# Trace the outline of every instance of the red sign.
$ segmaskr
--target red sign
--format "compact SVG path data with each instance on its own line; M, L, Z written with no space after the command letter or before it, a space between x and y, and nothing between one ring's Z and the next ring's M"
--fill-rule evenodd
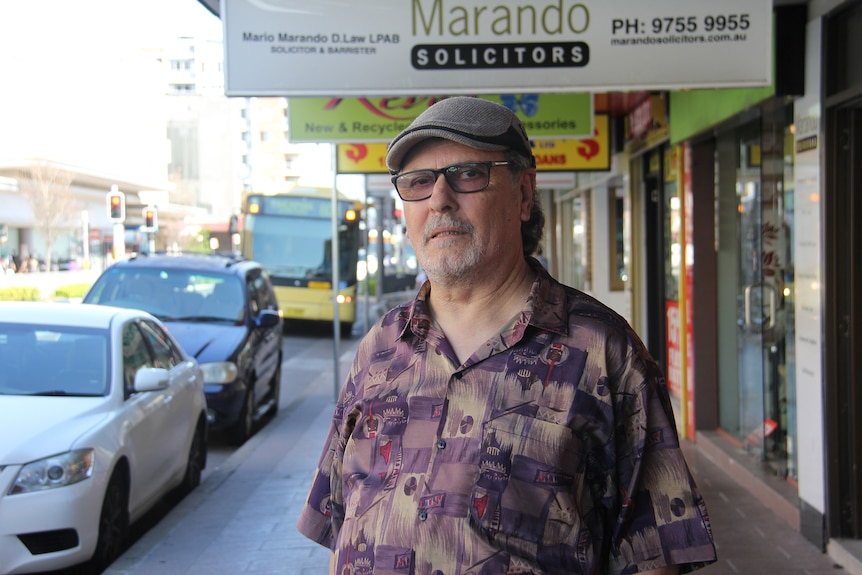
M644 134L651 127L653 119L652 114L652 99L648 97L629 113L629 132L628 137L631 139L636 138Z
M683 172L681 193L684 194L684 228L686 251L686 256L684 260L684 291L686 315L684 328L682 330L686 338L686 400L687 404L686 415L686 432L688 438L695 438L695 412L694 405L695 395L693 321L693 291L694 263L693 258L688 254L693 254L693 228L693 190L691 180L691 147L687 142L683 148Z
M670 393L679 397L681 390L681 371L682 367L681 344L681 328L679 308L678 302L673 300L666 300L666 333L667 367L666 379Z

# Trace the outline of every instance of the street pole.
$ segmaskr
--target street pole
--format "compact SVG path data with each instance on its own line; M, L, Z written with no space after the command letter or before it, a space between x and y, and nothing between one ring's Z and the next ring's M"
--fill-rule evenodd
M363 193L364 197L363 212L363 218L365 222L365 235L363 239L364 251L364 266L365 272L363 280L364 311L363 334L367 333L369 329L370 319L370 296L369 291L370 285L368 267L368 249L369 245L368 238L368 198L367 185L368 176L366 175Z
M125 246L125 229L123 223L115 223L113 226L113 240L114 252L113 256L115 261L125 258L126 249Z
M331 145L331 167L333 176L331 202L331 247L333 306L333 323L334 385L334 400L337 401L340 388L339 362L340 358L340 335L339 298L339 286L340 282L339 271L339 248L340 244L338 235L339 217L337 190L337 149L335 145Z
M89 216L88 212L85 208L81 213L82 233L82 268L89 270L91 267L89 259Z

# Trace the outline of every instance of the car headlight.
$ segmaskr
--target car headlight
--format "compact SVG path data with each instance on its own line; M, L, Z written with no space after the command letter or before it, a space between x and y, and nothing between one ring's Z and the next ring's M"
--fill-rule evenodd
M238 372L236 364L232 362L215 362L211 363L204 363L199 364L204 376L204 382L207 384L225 384L233 382L237 378Z
M75 484L92 476L95 462L95 453L93 449L82 449L56 455L26 464L19 472L10 490L9 495L39 491Z

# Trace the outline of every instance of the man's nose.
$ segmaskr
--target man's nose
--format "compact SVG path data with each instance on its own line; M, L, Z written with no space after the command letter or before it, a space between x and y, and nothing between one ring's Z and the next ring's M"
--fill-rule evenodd
M441 172L435 175L435 181L430 198L428 198L429 206L436 211L445 211L450 209L458 203L455 199L456 194L445 177Z

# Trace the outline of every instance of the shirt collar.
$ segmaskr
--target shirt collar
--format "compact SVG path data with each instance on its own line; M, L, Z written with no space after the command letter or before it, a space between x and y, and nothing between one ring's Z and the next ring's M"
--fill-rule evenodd
M567 296L565 287L549 275L543 266L537 261L531 258L526 259L536 275L521 315L515 325L504 327L504 333L508 333L518 339L523 336L527 326L564 335L568 334ZM432 323L426 302L431 289L430 282L426 281L420 289L408 308L407 320L400 333L399 338L409 337L411 334L424 339Z

